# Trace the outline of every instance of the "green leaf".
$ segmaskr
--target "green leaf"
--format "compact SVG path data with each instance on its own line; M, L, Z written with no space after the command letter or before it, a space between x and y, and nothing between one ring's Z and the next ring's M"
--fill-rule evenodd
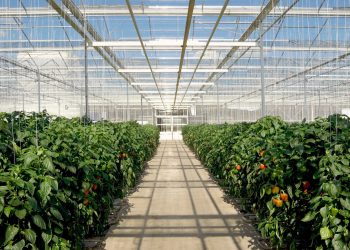
M37 155L36 156L33 152L29 152L25 154L24 166L29 166L32 162L38 158Z
M331 196L336 197L338 193L338 190L335 184L331 183L329 186L329 191Z
M55 234L62 234L63 233L63 229L60 227L56 226L55 228L54 226L54 230Z
M345 208L349 210L350 210L350 198L346 198L346 199L341 198L340 201L341 205Z
M17 234L19 230L19 228L13 225L8 225L5 234L5 238L4 245L5 245L10 241L14 239L14 238Z
M317 212L313 211L311 211L307 213L301 221L306 222L308 222L314 219L317 214Z
M40 184L40 195L42 199L46 199L49 194L50 194L51 190L51 186L49 182L46 181Z
M8 189L8 187L6 186L0 186L0 193L1 195L5 195L7 193Z
M51 183L51 187L55 190L58 191L58 184L57 180L51 180L50 183Z
M293 199L293 191L292 186L287 186L287 192L290 198Z
M267 195L270 195L271 193L271 187L269 186L265 188L265 191Z
M45 222L41 216L37 214L38 215L34 215L32 219L33 219L34 224L38 226L38 227L42 229L46 229L46 225Z
M339 210L339 214L340 214L346 218L350 218L350 211L349 213L350 210Z
M14 209L14 208L10 206L6 206L4 209L4 215L5 213L6 217L9 217L11 213Z
M343 147L343 145L339 144L338 144L334 146L336 152L341 152Z
M30 182L26 182L25 185L30 194L33 196L35 191L35 187L33 183L29 181Z
M53 242L58 243L59 242L59 238L55 235L53 235L52 240Z
M329 212L328 206L325 206L320 209L320 213L323 218L327 218L328 216L328 210Z
M26 215L27 214L27 210L25 209L19 209L21 210L17 210L16 209L15 214L19 219L23 219Z
M330 222L331 222L331 226L335 226L339 224L341 221L340 219L335 217L331 217Z
M16 198L12 198L9 202L10 205L14 207L16 207L22 204L23 203L19 200L21 199L19 199L15 197Z
M339 170L340 170L344 173L349 174L350 173L350 169L349 166L345 165L338 165Z
M348 167L349 165L349 160L344 158L344 159L341 160L342 164Z
M332 171L334 176L338 176L344 174L340 171L339 170L339 166L341 165L337 164L333 164L329 166L331 167L330 168Z
M336 216L338 213L339 212L338 209L337 209L333 207L334 208L331 208L330 212L332 216Z
M83 182L82 185L83 189L89 189L90 187L90 183L86 182Z
M275 212L275 210L273 206L272 201L268 201L266 204L270 212L270 216L271 215Z
M25 240L23 238L22 240L18 242L14 245L10 246L12 247L8 249L15 250L22 250L24 248L25 244Z
M314 204L318 202L321 198L321 196L317 196L313 198L309 201L311 202L309 203Z
M44 232L42 232L41 236L47 246L48 244L51 240L52 239L52 235L48 234L47 234Z
M334 249L335 250L343 250L348 249L343 241L338 239L338 240L334 238L332 241L332 245Z
M326 226L327 227L322 227L320 230L320 235L322 240L326 240L332 238L333 236L333 232Z
M22 233L28 241L29 241L34 244L35 244L36 240L36 233L31 229L26 229L22 231Z
M76 172L76 168L72 166L67 166L68 170L71 172L75 174Z
M57 219L59 220L63 220L63 218L61 214L56 208L52 207L50 209L51 214Z
M263 197L265 193L265 188L260 188L260 198L264 198Z
M53 164L52 159L49 157L45 157L44 161L43 159L43 164L45 168L52 172L53 172L55 168Z
M28 206L32 208L32 210L35 210L33 211L37 210L38 207L36 199L32 197L28 197L27 200Z
M57 194L57 198L63 202L66 203L66 198L64 193L60 192Z
M13 149L16 154L19 154L21 150L21 149L13 140L12 143Z

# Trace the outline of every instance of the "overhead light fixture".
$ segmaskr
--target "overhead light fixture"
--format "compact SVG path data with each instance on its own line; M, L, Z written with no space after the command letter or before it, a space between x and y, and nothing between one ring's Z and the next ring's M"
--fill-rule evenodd
M118 72L121 73L149 73L151 72L150 69L146 68L142 67L144 68L130 68L118 69ZM229 71L227 68L223 68L219 69L215 68L200 68L195 72L202 73L225 73ZM178 69L176 68L156 68L152 69L154 73L178 73ZM191 68L185 68L181 70L184 73L191 73L195 70Z
M213 86L214 84L214 82L192 82L190 86ZM133 86L155 86L154 82L135 82L130 84ZM158 85L161 86L161 85L166 86L174 86L176 85L175 81L174 83L168 82L159 82ZM186 85L189 83L185 82L180 82L180 85Z
M140 94L158 94L158 91L148 90L150 91L145 90L147 91L139 91ZM195 94L206 93L206 91L202 91L198 90L199 91L187 91L187 94ZM160 91L160 94L175 94L175 91ZM185 94L185 91L178 91L178 94Z
M183 40L167 39L156 39L152 40L144 41L145 47L150 48L158 49L163 48L172 49L180 49L183 43ZM121 49L127 49L140 48L140 44L138 41L134 41L128 40L130 41L94 41L89 44L89 46L96 47L113 47ZM214 41L210 43L210 47L221 48L229 48L237 46L238 47L257 47L259 46L258 42L252 41ZM205 41L194 39L190 39L192 40L188 40L187 47L192 47L200 49L205 46Z

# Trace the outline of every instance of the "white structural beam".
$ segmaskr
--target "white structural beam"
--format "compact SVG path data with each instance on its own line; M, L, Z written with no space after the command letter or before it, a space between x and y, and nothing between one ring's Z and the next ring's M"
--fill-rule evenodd
M132 85L137 85L143 87L154 87L154 83L150 82L134 82L136 83L132 83ZM206 85L207 86L211 86L215 84L212 82L194 82L190 85L194 87ZM174 87L176 83L174 82L160 82L159 85L163 87ZM180 86L183 85L187 84L188 83L182 82L180 82Z
M143 67L144 68L134 68L122 69L118 69L118 72L127 73L151 73L151 70ZM172 68L168 67L170 68L154 68L153 71L155 73L178 73L179 69L177 68ZM202 68L197 70L197 72L201 73L216 72L220 73L224 73L228 72L228 69L224 69L208 68ZM195 70L194 69L188 68L184 68L183 70L182 68L182 73L191 73Z
M91 88L101 88L105 89L107 94L111 89L125 89L124 83L119 82L115 79L99 78L89 78L92 83ZM232 76L234 77L221 78L220 84L225 87L229 86L231 88L235 87L242 88L240 83L248 81L248 82L253 83L246 86L250 87L254 85L252 84L260 81L260 77L240 76L242 77ZM307 77L309 81L313 82L317 82L316 87L323 83L327 84L330 82L334 82L345 81L350 80L346 74L342 77L335 75L318 75L308 74L304 76ZM0 77L0 81L5 81L8 83L14 83L19 82L23 84L29 84L35 81L32 79L27 79L25 76L16 78L5 75L5 76ZM176 77L172 78L167 78L162 80L168 80L168 82L160 82L159 86L163 88L173 87L175 86L174 81L176 81ZM154 83L150 82L136 82L130 84L132 85L139 86L143 88L151 87L155 87ZM198 82L191 84L191 87L212 86L215 84L212 82ZM268 81L279 81L284 79L283 75L279 76L271 77L264 78ZM73 81L82 84L84 80L83 76L78 78L73 77L68 80ZM183 88L189 83L187 82L180 83L180 87ZM142 80L152 81L152 78L143 78ZM100 81L104 81L104 85L100 86ZM188 78L184 78L181 80L191 80ZM207 77L201 77L200 79L204 80ZM77 84L75 88L79 87ZM292 86L288 86L289 89ZM99 85L94 85L94 83L97 84Z
M160 98L156 96L152 95L150 95L146 97L148 100L153 101L160 101ZM167 94L167 97L174 97L174 94ZM189 98L186 98L186 101L194 101ZM172 103L172 101L170 100L166 100L170 103Z
M68 71L66 67L44 67L40 69L44 72L50 73L50 71L61 70L61 75L65 75L62 73L69 73L82 71L85 69L81 66L70 66ZM275 72L277 70L289 70L289 71L301 69L305 69L305 66L278 65L280 66L265 66L265 70L271 70ZM260 66L252 65L235 65L234 68L227 69L225 70L232 71L244 70L255 69L260 69ZM154 69L158 71L170 70L172 71L177 69L176 67L168 65L170 66L155 67ZM124 69L125 70L137 71L140 70L142 71L148 69L145 67L129 67ZM113 78L109 77L98 77L98 79L105 80L122 80L122 78L118 78L113 75ZM102 65L97 68L101 71L108 71L111 67ZM183 68L191 72L194 70L194 65L189 65ZM343 67L336 70L338 71L349 71L350 67ZM334 70L334 67L324 66L326 67L322 67L323 70ZM210 70L216 70L216 68L203 68L209 72L213 72ZM96 72L96 67L92 67L88 70L91 71ZM14 67L9 67L8 70L14 70L19 69ZM330 74L329 76L333 77L335 74ZM219 79L226 79L224 76ZM141 77L143 78L148 79L148 77ZM168 72L170 71L165 71Z
M186 49L188 41L189 33L191 25L192 15L193 17L193 12L195 5L195 0L190 0L189 2L187 14L186 23L185 28L183 41L180 59L179 66L178 74L176 83L176 87L174 101L174 107L175 105L178 92L179 85L181 78L181 76Z
M225 1L218 17L206 43L204 48L203 49L200 57L196 64L195 69L190 80L187 85L185 93L182 98L180 104L181 104L190 86L201 63L214 35L216 30L219 25L223 15L228 5L230 0L225 0ZM175 98L176 100L176 97Z
M137 5L133 6L133 11L135 15L156 16L186 16L187 14L188 8L184 6L151 6ZM286 15L289 16L302 16L325 17L345 17L350 16L350 11L347 7L342 9L324 8L320 9L316 8L297 8L297 7L290 10ZM18 17L41 16L57 16L58 14L52 8L40 7L38 8L26 8L26 11L22 8L0 8L0 17ZM102 5L93 7L86 6L84 9L84 13L88 16L129 16L130 14L128 8L124 5ZM257 16L261 11L261 6L228 6L224 14L226 16ZM223 6L214 6L196 5L193 12L193 16L212 15L218 16ZM269 13L270 16L280 16L288 6L280 6L278 9L274 10Z
M79 7L75 5L75 3L70 0L62 0L64 5L68 8L71 14L72 12L72 16L69 16L65 10L61 6L57 4L56 0L47 0L48 3L57 14L61 16L64 20L72 26L84 40L84 43L90 43L95 40L98 41L104 40L103 39L90 23L81 11ZM95 48L95 49L107 63L117 71L118 68L122 68L124 67L115 54L110 48L106 47L102 48ZM127 75L119 71L120 76L124 78L127 83L134 82L132 75ZM137 87L132 87L137 91L138 91Z
M245 32L244 32L238 40L238 41L243 42L247 40L250 36L259 26L267 16L278 4L280 0L270 0L252 22ZM223 68L226 63L231 59L234 54L240 47L239 46L235 46L231 48L231 49L219 64L217 68L219 69ZM214 72L208 77L207 81L212 81L217 74L216 73L218 72Z
M247 72L247 70L258 71L260 67L253 65L238 65L233 68L227 69L221 69L219 70L215 68L201 68L202 73L213 72L241 72L239 71ZM58 75L62 77L74 73L84 72L81 67L72 67L68 70L64 67L59 67L55 68L49 67L47 68L41 68L41 71L50 74L54 74ZM297 66L282 65L278 66L267 66L265 70L273 71L274 75L278 73L284 75L284 71L287 70L291 73L296 70L305 69L305 66ZM342 67L337 69L328 66L321 69L325 71L330 70L337 73L327 74L331 77L336 76L340 72L349 71L350 67ZM149 73L145 67L131 67L121 70L122 71L136 73ZM159 67L155 68L155 72L161 73L165 73L169 72L171 73L176 72L177 69L172 66L167 66L165 67ZM114 75L110 77L99 77L92 74L92 78L103 80L111 80L116 81L123 80L122 78ZM97 73L96 70L98 68L100 72L107 72L109 71L99 67L90 67L89 72L93 73ZM189 72L193 72L194 68L190 66L185 68L185 71ZM8 67L8 71L9 70L16 72L20 68L14 67ZM146 75L138 76L137 75L138 79L146 79L150 78ZM230 79L237 76L226 76L219 79ZM170 76L166 76L164 79L168 80L174 78ZM197 79L203 79L203 75L195 78ZM323 76L325 74L319 74ZM186 75L184 78L188 78Z
M158 91L151 91L153 90L147 91L142 91L141 89L140 93L145 94L158 94ZM195 94L206 93L206 91L188 91L188 94ZM175 91L161 91L162 94L174 94L175 97ZM183 94L186 92L184 91L178 91L178 94Z
M151 74L155 85L157 89L159 95L163 103L163 99L159 90L159 89L155 75L150 61L144 43L135 18L133 10L129 0L126 0L126 1L131 18L136 32L139 39L139 42L142 48L142 50L146 60ZM141 97L142 99L142 96Z
M146 48L153 49L168 49L174 47L181 48L183 44L183 40L167 39L158 39L156 40L149 40L143 42ZM140 41L95 41L90 44L93 47L111 47L115 48L124 49L140 48ZM234 46L245 47L258 47L258 43L253 41L246 41L242 42L234 41L214 41L210 43L209 48L223 48L228 47L230 48ZM187 47L201 49L205 47L206 43L205 41L195 40L188 40Z
M310 47L304 46L275 46L271 47L266 47L263 49L267 52L272 51L292 51L319 52L345 52L350 50L348 47L322 47L314 46ZM57 51L76 51L85 49L83 46L67 47L41 47L29 48L24 45L21 47L14 47L10 50L7 48L0 48L0 52L16 53L19 52L34 52ZM256 42L247 42L251 45L248 46L246 42L242 43L238 42L215 42L213 46L210 44L207 50L230 50L233 46L238 45L240 46L240 50L244 50L248 47L254 51L258 51L259 47L255 47ZM146 50L173 51L180 51L182 46L173 45L173 46L169 44L159 45L146 46ZM121 50L119 51L137 51L141 50L140 44L122 45L115 45L110 48L115 51ZM194 46L187 46L187 50L201 50L205 47L202 45ZM169 57L162 56L156 59L178 60L178 57L169 56ZM188 59L198 60L198 57L189 57ZM208 56L205 56L204 59L213 59ZM154 60L155 58L149 57L150 60ZM45 41L49 43L51 41ZM136 57L135 59L141 59ZM230 46L227 44L231 44Z
M237 87L242 88L242 86L238 84L237 85L237 81L241 82L244 81L248 81L254 83L261 80L261 78L259 77L247 77L241 76L243 77L233 77L220 82L220 85L224 86ZM327 82L333 82L344 81L349 80L349 77L345 75L344 77L323 77L323 75L319 75L321 76L306 76L308 79L308 81L322 82L326 81ZM206 86L212 86L215 84L213 83L208 83L205 82L201 83L195 83L193 86L191 83L191 87ZM265 79L268 81L277 81L285 79L281 76L282 77L266 77ZM144 84L135 83L135 85L138 85L142 87L154 87L154 83L143 83ZM165 84L160 84L161 87L173 87L172 83L163 83ZM185 87L186 82L179 85ZM308 78L311 77L313 78Z

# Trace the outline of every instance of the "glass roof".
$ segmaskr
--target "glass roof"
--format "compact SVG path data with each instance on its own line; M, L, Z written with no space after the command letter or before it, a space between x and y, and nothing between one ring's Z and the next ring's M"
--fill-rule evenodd
M69 116L81 114L87 82L88 87L89 105L93 108L119 107L123 109L137 108L141 102L151 108L170 111L175 109L199 106L207 109L220 107L229 110L237 109L275 114L280 106L292 113L293 107L307 104L311 107L349 107L350 4L348 0L203 0L199 1L177 0L25 0L2 0L0 4L0 91L2 110L13 110L26 106L28 110L37 110L38 94L42 107L54 113L59 112Z

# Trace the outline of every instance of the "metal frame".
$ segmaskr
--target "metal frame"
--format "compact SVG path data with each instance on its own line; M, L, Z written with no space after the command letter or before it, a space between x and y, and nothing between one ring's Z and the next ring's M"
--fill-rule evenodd
M195 2L195 0L190 0L189 3L188 7L188 11L186 20L186 24L185 29L183 41L182 48L179 65L178 73L176 83L175 95L174 100L173 107L171 108L175 108L176 100L178 92L179 85L181 78L182 69L185 55L188 39L190 29L191 25L192 16L194 8Z
M167 17L172 16L187 16L188 10L186 6L151 6L140 5L136 6L133 6L133 11L135 15L146 16L163 16ZM316 8L293 8L288 14L288 16L335 17L339 17L350 16L350 11L346 9L323 8L319 10ZM42 8L26 8L26 11L22 8L14 8L9 10L4 8L0 8L0 17L14 17L33 16L37 17L44 16L55 16L58 14L50 8L40 7ZM87 16L129 16L129 9L125 6L116 5L107 7L101 6L85 8ZM261 11L261 6L228 6L225 16L257 16ZM210 15L217 16L221 12L222 6L207 6L197 5L193 11L193 16L212 16ZM281 6L281 8L273 11L270 15L273 16L280 16L286 7Z
M349 92L350 47L349 49L350 11L346 8L340 8L344 0L336 1L325 6L313 2L308 5L301 0L289 0L286 7L277 0L270 0L265 6L236 6L227 0L220 6L213 6L206 3L197 6L193 0L186 6L179 2L172 6L161 4L155 7L152 0L143 6L130 4L130 0L126 0L126 4L105 6L95 4L82 6L73 0L46 0L50 7L34 7L30 0L15 7L0 5L0 17L2 21L0 25L0 95L7 110L22 104L22 109L34 106L35 110L58 105L58 113L73 115L79 109L88 116L99 117L98 112L114 113L114 120L150 117L152 109L174 109L195 106L199 110L206 108L201 114L200 123L204 122L204 113L208 122L222 122L236 118L252 120L265 115L287 112L282 116L292 120L297 118L288 110L294 105L295 114L310 119L317 114L321 115L350 106ZM311 109L315 106L319 107L317 112ZM298 32L298 36L293 36L292 32ZM273 105L284 105L280 109ZM123 115L118 114L124 109Z

